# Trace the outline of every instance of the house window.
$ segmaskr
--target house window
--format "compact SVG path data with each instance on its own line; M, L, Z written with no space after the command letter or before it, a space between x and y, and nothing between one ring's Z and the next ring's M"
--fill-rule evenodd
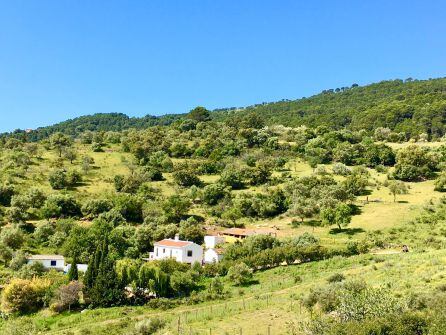
M165 247L164 249L163 247L163 253L167 252L166 251Z
M192 250L187 250L187 257L192 257Z
M51 261L50 265L52 266L56 266L56 260L51 260L50 263Z
M158 248L156 248L156 256L158 256Z

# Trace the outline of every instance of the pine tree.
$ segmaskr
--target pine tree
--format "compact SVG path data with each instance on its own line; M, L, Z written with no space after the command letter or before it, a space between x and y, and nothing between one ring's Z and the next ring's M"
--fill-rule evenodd
M75 254L73 258L71 266L68 272L68 277L69 281L78 280L78 278L77 255Z

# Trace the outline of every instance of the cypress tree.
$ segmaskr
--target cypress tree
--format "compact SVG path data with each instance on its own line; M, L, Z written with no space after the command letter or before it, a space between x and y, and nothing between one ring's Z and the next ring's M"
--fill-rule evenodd
M78 274L77 261L77 256L76 253L73 257L72 263L70 268L68 272L68 277L69 281L78 280Z
M84 283L85 291L87 292L93 288L97 275L101 258L102 258L102 244L98 243L96 249L95 254L91 257L89 261L87 270L84 277Z
M108 256L108 242L106 239L97 247L100 251L95 256L94 264L98 266L96 269L92 287L89 292L90 294L91 303L95 306L100 307L106 307L119 305L123 300L124 295L123 288L123 281L119 279L114 266L114 261Z

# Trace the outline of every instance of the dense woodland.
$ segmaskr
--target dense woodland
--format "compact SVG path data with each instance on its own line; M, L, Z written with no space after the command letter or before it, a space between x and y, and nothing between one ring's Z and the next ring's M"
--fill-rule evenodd
M443 250L446 245L445 200L440 196L446 189L446 145L441 142L445 133L446 79L420 81L408 79L330 90L309 98L213 111L198 106L187 114L159 117L129 118L121 114L101 114L79 118L29 132L17 131L0 138L0 281L3 286L1 307L5 329L22 315L32 316L47 310L53 313L77 313L81 310L118 306L146 306L153 309L231 299L236 292L256 285L256 277L280 267L303 268L307 263L333 266L405 244L423 252ZM325 282L296 298L309 316L301 325L288 325L289 334L443 334L446 328L444 314L445 285L427 289L422 296L407 286L403 294L388 286L376 285L335 272ZM224 246L223 262L202 266L181 264L172 260L144 262L156 241L176 236L202 245L206 233L232 227L257 227L278 227L278 236L257 235ZM401 198L420 189L421 185L427 189L415 197L426 197L427 203L411 209L411 220L385 229L376 229L373 215L366 229L351 226L353 221L361 219L375 193L390 195L390 202L376 201L380 209L405 205ZM87 263L89 268L84 275L73 266L67 275L46 270L39 264L26 264L26 257L32 254L62 254L71 263ZM303 278L295 275L293 285L299 285ZM155 331L167 325L158 319Z
M235 123L247 113L254 113L261 117L267 125L274 125L278 124L295 127L305 125L314 128L322 126L337 130L347 128L353 130L363 130L372 131L379 127L389 128L397 133L403 133L409 138L414 138L424 133L428 135L429 139L436 139L441 137L446 133L445 124L445 110L446 78L423 80L408 78L404 80L395 80L385 81L365 86L360 86L353 84L349 87L343 87L325 90L319 94L310 97L293 100L284 99L278 102L265 102L251 106L215 109L210 116L214 120L231 122ZM29 140L33 141L46 138L57 131L73 136L84 131L120 131L131 128L140 129L157 125L168 125L177 120L185 117L185 114L174 114L157 117L148 115L141 118L131 118L123 114L112 113L85 116L63 122L52 126L39 128L25 135L25 130L18 130L13 133L15 137L25 137Z

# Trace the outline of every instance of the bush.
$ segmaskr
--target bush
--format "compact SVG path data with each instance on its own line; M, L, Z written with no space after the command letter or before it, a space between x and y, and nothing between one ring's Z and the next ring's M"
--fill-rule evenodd
M47 244L49 240L49 239L55 232L55 228L54 224L49 222L46 222L39 225L38 225L33 234L35 240L40 244Z
M98 142L93 142L91 146L91 150L94 152L103 152L103 148L102 150L103 144Z
M57 170L52 172L51 172L49 176L49 182L52 188L56 190L67 188L68 184L66 176L66 172L63 170Z
M222 199L229 195L229 191L224 185L218 184L212 184L205 186L203 189L202 196L202 200L205 204L210 205L215 205Z
M155 318L145 319L140 321L135 324L135 330L136 334L141 335L149 335L154 334L159 330L165 327L166 323L165 321L159 318L153 317Z
M17 271L24 265L27 263L27 259L25 253L22 251L17 251L13 256L10 262L9 266L12 270Z
M183 187L189 187L194 185L197 186L201 186L202 182L193 171L185 170L179 170L181 171L176 171L173 173L173 177L176 184Z
M2 184L4 185L0 185L0 205L6 206L10 206L12 197L14 194L15 193L13 185L7 184Z
M326 280L330 283L332 283L341 282L345 280L345 276L343 274L339 273L336 273L332 275Z
M31 279L35 277L39 277L43 275L46 271L46 270L42 263L38 262L33 262L35 263L30 263L23 265L20 269L18 273L18 276L23 279Z
M7 246L8 247L14 250L19 249L22 245L24 241L24 236L22 232L19 228L15 227L7 227L9 228L4 228L1 230L0 237L0 242Z
M228 278L233 284L237 286L244 285L250 283L253 277L252 269L249 268L246 264L242 262L234 265L229 268L228 273Z
M158 298L154 299L151 299L147 304L148 307L152 309L168 310L169 309L176 307L176 306L178 303L177 301L166 298Z
M220 178L219 183L223 184L223 185L231 187L233 189L241 189L245 186L244 177L242 171L237 170L234 168L228 167L230 168L225 168L222 173Z
M56 298L57 302L51 306L51 309L57 312L61 312L65 310L71 310L71 307L79 302L80 293L82 292L83 285L77 281L72 281L66 285L61 285L57 291Z
M29 205L33 208L40 208L44 205L46 198L46 197L45 193L41 190L37 188L32 188L26 193L26 197L28 198Z
M75 199L71 195L65 194L67 195L61 194L55 194L48 197L48 198L41 210L42 214L45 218L62 217L76 217L80 216L81 212L80 206Z
M10 283L5 288L2 294L2 311L9 313L27 313L34 312L41 308L45 305L47 297L51 295L51 284L49 280L45 279L33 278L32 280L20 279L12 279Z
M142 200L138 197L125 194L115 197L114 202L116 208L127 221L132 222L142 222L143 220L142 206L143 204Z
M101 213L104 213L109 211L112 209L113 205L111 201L104 199L89 199L82 207L82 214L90 218L98 217Z
M334 174L339 175L345 176L350 174L351 172L351 171L345 164L341 163L335 163L332 169Z

